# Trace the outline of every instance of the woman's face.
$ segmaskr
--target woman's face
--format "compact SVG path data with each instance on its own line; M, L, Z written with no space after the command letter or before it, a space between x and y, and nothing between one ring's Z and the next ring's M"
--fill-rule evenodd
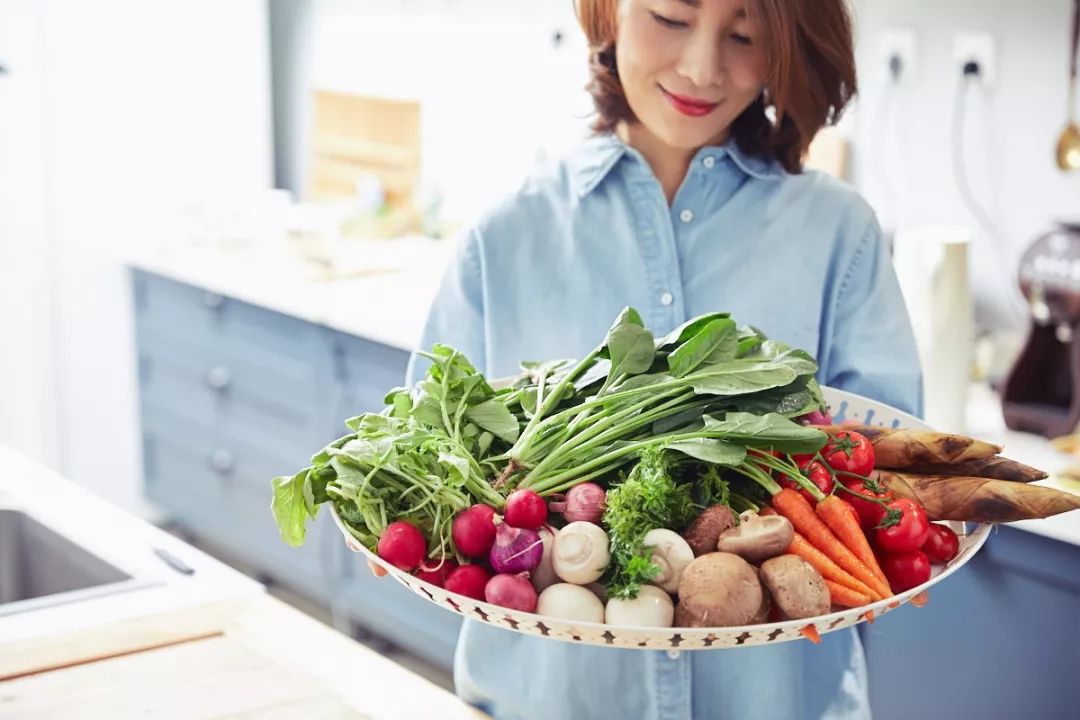
M747 0L623 0L620 6L616 44L616 60L620 80L630 108L645 129L666 145L683 150L692 150L726 140L731 123L759 96L765 82L768 67L767 54L760 26L747 12Z

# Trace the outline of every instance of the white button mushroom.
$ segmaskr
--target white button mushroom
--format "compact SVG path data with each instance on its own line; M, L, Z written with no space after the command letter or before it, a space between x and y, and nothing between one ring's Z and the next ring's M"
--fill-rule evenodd
M607 624L639 627L672 627L675 609L670 595L660 588L652 585L642 585L635 599L611 598L606 605L605 620Z
M610 560L608 537L601 527L588 522L578 521L567 525L558 532L555 538L552 559L554 571L558 577L566 582L581 585L586 585L600 579Z
M683 571L695 558L694 553L689 544L678 534L668 529L653 529L646 534L643 541L644 547L652 549L651 562L660 567L660 573L649 582L657 586L670 593L677 592L679 579Z
M555 574L552 562L554 539L555 535L546 527L541 527L537 532L541 539L543 547L543 553L540 563L531 573L531 579L534 587L539 593L560 581Z
M594 593L585 587L568 583L558 583L546 588L538 597L537 614L572 621L603 623L605 614L603 605Z

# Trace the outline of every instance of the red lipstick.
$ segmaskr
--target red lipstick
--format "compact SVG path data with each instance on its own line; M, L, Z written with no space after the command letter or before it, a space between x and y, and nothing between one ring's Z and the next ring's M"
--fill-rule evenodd
M701 117L707 115L713 111L719 104L718 102L708 102L689 97L674 94L661 87L662 92L676 110L685 115L693 117Z

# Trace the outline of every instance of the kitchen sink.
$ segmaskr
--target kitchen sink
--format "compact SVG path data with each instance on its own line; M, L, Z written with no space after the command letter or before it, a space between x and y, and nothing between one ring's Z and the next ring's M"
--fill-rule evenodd
M136 580L129 574L109 563L38 521L28 514L16 509L0 508L0 616L7 615L133 589L148 584Z

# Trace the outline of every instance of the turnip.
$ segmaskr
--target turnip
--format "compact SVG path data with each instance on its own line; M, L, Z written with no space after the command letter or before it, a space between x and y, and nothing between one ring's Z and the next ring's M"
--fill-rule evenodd
M538 597L537 612L542 615L566 620L599 623L604 622L604 606L594 593L587 588L569 583L558 583L545 589Z
M638 627L670 627L673 622L675 608L672 599L668 593L660 588L652 585L643 585L634 599L613 598L608 600L605 612L605 620L608 624Z
M609 542L606 533L598 526L588 522L580 521L569 524L561 529L555 537L553 557L553 567L557 576L567 582L580 585L586 585L599 579L610 561Z
M494 543L496 532L494 521L495 510L489 506L482 504L476 504L461 512L454 520L452 526L452 535L455 546L464 555L474 558L481 558L486 556Z
M491 576L489 572L480 565L468 564L460 566L449 573L444 584L445 590L478 600L483 600L485 595L485 587Z
M550 506L552 511L561 513L563 517L568 523L581 521L590 522L599 525L606 506L606 493L604 489L595 483L586 482L573 487L565 494L565 500L558 502L552 502Z
M492 568L496 573L518 573L530 571L539 566L543 553L543 544L537 532L532 530L513 527L504 522L498 522L495 541L489 553L489 561Z
M423 562L426 552L426 542L420 530L410 523L405 521L395 521L389 525L380 537L377 546L377 553L379 557L389 562L399 569L409 572L415 569Z
M504 521L512 527L536 530L543 526L547 522L548 510L545 500L534 490L520 489L513 492L508 496L504 512Z
M507 608L524 612L535 612L538 601L537 593L528 579L528 573L519 574L500 574L493 577L488 581L484 590L484 597L487 602Z

